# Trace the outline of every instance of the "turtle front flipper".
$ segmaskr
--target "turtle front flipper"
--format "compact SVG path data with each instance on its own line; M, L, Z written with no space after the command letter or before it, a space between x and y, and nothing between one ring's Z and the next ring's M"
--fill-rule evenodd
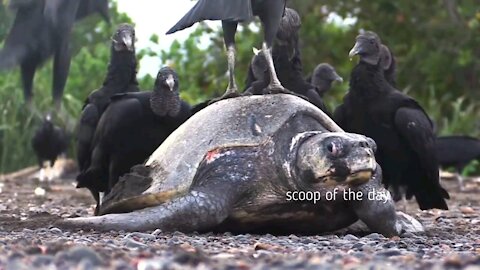
M145 231L159 229L166 231L180 231L185 232L205 230L219 224L227 218L234 202L234 198L229 191L216 194L212 194L207 191L210 187L206 186L200 190L192 190L187 194L162 205L148 208L128 213L118 214L109 214L101 216L91 217L69 218L57 222L56 226L69 229L92 229L100 231L120 230L129 231Z
M377 165L377 168L371 179L368 183L361 186L356 189L362 191L364 196L364 200L351 201L353 208L359 219L365 223L371 231L378 232L387 237L390 237L403 234L404 232L419 233L424 231L423 226L415 219L401 212L396 212L395 208L395 204L391 197L390 193L381 184L382 174L380 166Z

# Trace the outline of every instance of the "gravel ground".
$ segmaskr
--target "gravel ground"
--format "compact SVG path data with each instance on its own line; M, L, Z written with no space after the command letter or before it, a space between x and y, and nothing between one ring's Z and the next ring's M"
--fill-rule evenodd
M0 269L229 269L382 269L480 269L480 180L467 179L465 191L459 192L456 181L445 180L441 183L447 188L451 196L449 203L450 211L418 211L414 202L408 203L406 212L419 219L426 229L425 235L406 235L402 237L386 238L378 234L350 234L315 236L283 236L263 235L201 234L165 233L158 231L143 233L127 233L121 232L99 233L92 231L63 231L50 225L60 217L93 215L93 200L87 191L75 189L73 179L66 177L42 184L30 176L19 177L0 176Z

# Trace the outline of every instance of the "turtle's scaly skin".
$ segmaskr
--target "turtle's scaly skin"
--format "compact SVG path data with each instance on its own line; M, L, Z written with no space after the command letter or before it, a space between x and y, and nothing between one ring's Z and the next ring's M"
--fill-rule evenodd
M155 179L147 189L142 185L142 196L132 196L130 188L124 189L117 188L106 197L99 212L103 214L113 212L127 212L132 210L160 204L168 200L170 195L179 195L187 191L192 182L198 166L206 153L218 149L237 146L259 146L273 141L273 137L288 125L296 115L309 119L301 119L308 123L299 128L296 132L316 130L321 131L343 131L337 125L320 110L305 100L289 95L280 94L276 95L240 97L220 101L209 106L193 116L170 135L152 155L145 164L152 169L149 175L150 179ZM124 191L129 192L123 196ZM120 204L121 200L127 200ZM168 190L168 194L163 193Z
M395 213L394 204L388 193L381 185L381 170L374 158L375 143L365 136L343 132L321 111L303 99L288 95L268 95L236 98L218 102L197 113L174 132L152 155L145 166L137 166L132 173L125 175L113 190L102 206L102 213L129 212L121 214L108 214L96 217L67 219L59 222L58 226L90 229L138 231L160 229L166 231L218 231L296 233L316 234L342 229L360 219L372 230L388 236L398 235L403 230L418 231L421 227L415 222ZM317 202L287 200L288 191L317 192L324 199ZM342 197L343 190L363 193L363 200L347 200ZM381 200L366 200L369 191L385 195ZM337 198L325 200L327 193L337 190Z

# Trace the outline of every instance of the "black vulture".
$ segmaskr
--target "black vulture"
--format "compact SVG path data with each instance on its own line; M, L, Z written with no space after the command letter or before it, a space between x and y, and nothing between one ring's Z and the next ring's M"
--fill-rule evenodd
M224 33L224 39L227 50L229 77L229 83L226 91L222 98L234 96L238 96L238 90L234 75L235 59L235 35L238 23L251 20L254 16L258 16L262 23L264 30L264 41L262 50L267 60L269 73L271 79L268 88L271 93L280 93L278 92L290 93L281 84L277 77L272 59L271 48L286 6L286 0L199 0L195 6L174 26L166 34L170 34L189 27L198 22L205 20L221 20Z
M382 44L381 47L381 60L385 78L387 82L391 84L394 87L396 87L396 60L394 55L391 51L386 45Z
M306 81L316 87L318 94L323 98L325 94L331 89L332 83L336 81L342 83L344 79L338 75L334 67L327 63L322 63L317 65L312 73L311 77L307 78Z
M176 73L170 68L164 67L158 73L153 91L121 94L112 97L112 102L103 114L98 124L94 137L91 163L88 169L80 174L77 179L87 187L104 187L96 192L104 192L108 193L117 182L119 177L125 173L129 172L132 166L143 163L166 138L191 115L189 105L180 99L178 77Z
M431 120L421 106L412 98L400 92L386 81L381 60L381 42L377 35L367 32L358 36L354 47L350 52L350 57L360 55L360 61L354 68L351 74L349 94L344 98L344 104L335 110L334 119L345 131L367 135L375 140L378 147L376 154L377 159L383 170L385 186L392 188L397 199L400 194L400 188L406 188L406 198L410 199L414 195L421 210L434 208L443 209L448 209L445 198L450 198L448 194L441 186L439 182L439 167L435 152L435 137Z
M35 132L33 137L31 141L32 147L37 157L38 163L41 170L40 177L43 181L43 173L44 161L49 161L51 167L53 167L58 156L67 151L69 139L68 134L64 130L59 127L54 125L50 114L47 114L44 119L42 123Z
M275 44L273 47L273 57L278 76L281 82L287 89L291 89L296 94L306 98L313 104L329 115L330 114L316 88L305 80L303 74L296 63L299 59L290 59L288 51L289 51L288 45L279 45ZM255 79L246 90L245 93L254 94L265 94L264 90L268 86L269 76L268 72L254 74L258 71L262 71L261 65L265 62L262 54L257 54L252 61L249 73L253 74Z
M443 136L441 137L437 137L435 146L437 159L441 167L445 168L452 167L456 169L457 173L457 177L459 184L460 189L463 189L463 179L461 175L462 171L468 164L474 160L480 161L480 140L469 136Z
M286 8L281 20L272 49L272 58L274 61L274 65L278 76L278 68L275 62L279 59L278 52L281 50L287 50L284 52L287 56L288 60L292 64L288 65L291 69L302 73L302 66L298 40L299 42L298 33L301 26L301 19L298 13L294 10L290 8ZM261 82L267 86L269 82L268 63L263 52L254 49L254 55L249 67L245 85L245 90L248 90L255 81ZM258 86L253 89L249 89L255 94L262 94L264 89L263 90ZM283 84L282 79L285 81L288 78L278 78Z
M305 97L313 104L328 114L330 114L325 105L316 87L306 81L304 77L300 51L298 46L299 40L298 33L301 24L300 17L294 9L287 8L284 16L282 20L277 34L277 38L273 46L272 55L276 71L282 85L296 94ZM267 62L262 51L253 57L249 70L247 80L247 93L258 94L266 93L262 90L266 88L270 79L267 69Z
M276 36L276 42L272 49L273 53L279 50L274 48L278 46L275 44L281 42L288 50L288 58L292 60L293 65L288 65L288 69L297 69L301 71L302 66L301 64L298 46L298 33L301 23L300 17L296 11L290 8L286 8L278 29ZM265 88L267 88L270 81L268 73L268 64L263 54L263 52L255 50L255 54L252 59L252 63L249 67L245 90L248 90L255 82L255 86L245 93L247 94L261 94L265 93ZM213 99L202 102L192 107L192 114L194 114L207 106L217 99ZM288 79L280 77L281 84ZM277 73L279 67L274 63ZM288 72L283 72L282 74L288 74Z
M382 44L380 46L380 60L385 79L391 86L396 87L396 61L394 56L390 49L386 45ZM339 119L343 119L344 117L339 115L346 109L342 108L346 105L341 103L335 110ZM369 31L370 34L375 36L379 41L380 39L379 35L372 31ZM350 100L350 93L348 93L344 96L344 100ZM434 127L434 134L436 129L435 124L432 120Z
M69 71L71 57L69 47L70 34L77 17L77 11L81 2L82 12L78 18L82 18L94 12L104 13L105 11L99 9L100 3L95 4L95 6L82 8L88 3L93 3L97 0L36 0L32 1L13 1L11 6L16 10L16 15L11 29L5 41L4 47L0 53L0 70L10 69L20 64L25 102L29 105L31 105L34 75L37 68L41 66L49 57L54 56L53 67L53 76L52 91L53 99L57 108L60 106L61 100Z
M135 52L135 32L133 26L126 24L120 24L112 37L111 50L111 57L106 77L101 88L92 92L87 98L84 104L77 130L77 159L80 172L84 172L90 166L90 162L93 140L98 121L110 102L112 95L129 92L135 92L139 90L136 75L137 62ZM88 187L88 186L77 179L78 183L78 187ZM95 191L99 188L92 187ZM97 192L91 192L97 194Z

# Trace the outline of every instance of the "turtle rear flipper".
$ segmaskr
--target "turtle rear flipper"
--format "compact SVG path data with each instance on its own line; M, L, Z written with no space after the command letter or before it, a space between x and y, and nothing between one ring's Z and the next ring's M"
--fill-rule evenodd
M109 214L101 216L81 218L70 218L58 221L55 225L63 228L92 229L102 231L118 230L131 231L143 231L159 229L166 231L180 231L185 232L206 230L219 224L227 218L235 201L237 196L232 196L234 186L225 185L225 192L216 194L210 190L218 188L218 182L215 187L208 186L204 186L199 190L193 190L181 197L176 198L171 201L164 204L128 213L120 214ZM227 192L228 188L231 192Z
M111 230L142 231L160 229L164 231L180 231L184 232L208 230L223 222L230 214L234 205L242 198L251 185L256 172L252 165L258 160L251 158L257 155L257 151L249 151L250 147L242 147L237 149L228 148L221 151L217 150L207 154L200 164L190 189L179 188L161 192L125 197L121 200L117 200L105 209L101 209L101 213L123 210L123 212L134 211L121 214L107 214L102 216L86 218L72 218L59 221L57 225L66 228L80 228L107 231ZM124 194L128 195L128 191L138 180L150 178L135 173L135 169L132 169L132 173L126 174L110 193ZM243 166L234 166L238 160ZM224 168L233 168L226 174ZM146 167L141 165L140 170Z
M98 215L113 213L123 213L147 207L161 204L163 202L153 203L145 203L151 201L151 197L141 194L151 186L152 180L149 176L150 170L149 166L137 165L132 167L130 172L120 177L118 182L113 187L111 191L104 198L98 212Z

